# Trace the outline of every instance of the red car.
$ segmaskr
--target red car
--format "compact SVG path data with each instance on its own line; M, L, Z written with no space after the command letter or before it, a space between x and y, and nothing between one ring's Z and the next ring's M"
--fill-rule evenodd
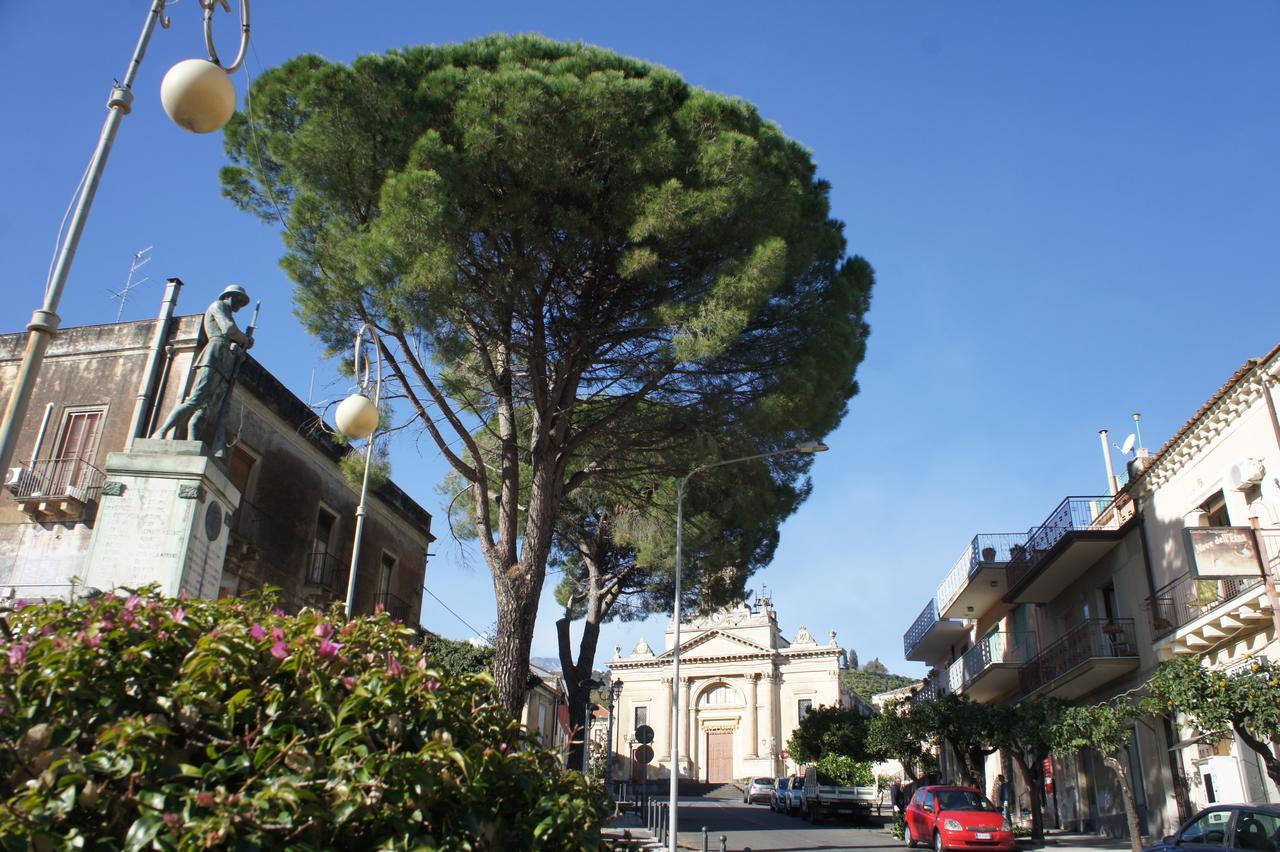
M936 852L981 849L1010 851L1016 849L1011 824L1005 819L997 806L974 788L954 786L926 786L917 791L905 811L905 830L904 839L908 847L914 847L921 843L932 846Z

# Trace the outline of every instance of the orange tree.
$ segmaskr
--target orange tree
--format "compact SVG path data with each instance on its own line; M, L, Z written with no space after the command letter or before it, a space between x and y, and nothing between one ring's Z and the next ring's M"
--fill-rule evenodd
M1254 659L1241 671L1233 673L1205 668L1198 657L1184 657L1164 664L1151 680L1150 686L1157 698L1168 711L1180 713L1186 722L1210 738L1220 739L1235 735L1259 755L1272 782L1280 786L1280 760L1273 749L1280 748L1280 664L1265 660Z
M0 844L5 848L448 848L597 848L604 810L601 790L575 773L560 773L555 755L535 748L499 703L487 675L450 675L413 643L416 633L381 614L347 621L339 610L286 615L270 597L213 601L167 599L145 591L126 598L108 594L83 603L33 605L0 619Z

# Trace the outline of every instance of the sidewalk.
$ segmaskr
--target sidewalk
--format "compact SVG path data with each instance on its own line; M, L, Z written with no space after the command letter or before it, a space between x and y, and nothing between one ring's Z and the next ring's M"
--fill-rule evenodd
M637 813L629 812L609 818L605 823L602 832L605 848L620 850L653 850L665 848L645 826L644 818Z
M1049 831L1043 841L1035 841L1028 838L1019 838L1017 844L1020 850L1046 849L1055 852L1070 852L1074 850L1085 850L1089 852L1100 852L1100 850L1128 851L1131 845L1127 839L1107 837L1093 834L1085 834ZM1144 841L1143 846L1149 845L1149 841Z

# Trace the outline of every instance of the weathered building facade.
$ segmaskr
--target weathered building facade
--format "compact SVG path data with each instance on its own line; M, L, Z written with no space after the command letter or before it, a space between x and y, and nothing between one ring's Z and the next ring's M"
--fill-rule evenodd
M101 499L107 455L126 450L134 438L148 436L189 390L201 316L173 316L180 281L173 279L158 320L61 329L48 351L0 502L0 591L14 597L63 597L85 576L85 561ZM280 588L288 606L321 605L345 597L358 494L343 476L339 463L348 450L335 441L318 416L251 357L245 360L228 408L227 429L233 444L222 470L242 495L230 523L230 537L220 584L221 594L234 596L265 585ZM408 624L418 624L430 533L430 515L390 481L370 491L357 576L356 611L369 612L379 605ZM0 335L0 400L5 396L20 363L25 334Z
M616 704L615 745L620 763L615 764L615 777L643 780L670 776L672 690L680 689L680 777L708 783L727 782L755 775L775 775L796 765L788 760L785 746L800 719L811 709L822 706L853 706L853 697L839 682L845 659L832 631L828 641L820 644L802 626L791 641L782 636L775 613L767 603L751 606L744 604L694 619L681 625L681 671L679 684L672 680L674 629L667 628L665 651L658 655L642 639L626 658L619 648L609 665L613 679L623 682ZM635 732L643 724L654 729L653 760L647 764L638 759L641 747Z

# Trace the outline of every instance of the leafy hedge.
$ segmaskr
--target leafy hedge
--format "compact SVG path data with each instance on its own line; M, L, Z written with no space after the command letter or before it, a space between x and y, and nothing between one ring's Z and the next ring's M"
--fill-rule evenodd
M875 777L870 763L855 760L846 755L830 752L825 754L812 765L816 768L819 783L840 786L871 786L875 784Z
M145 591L126 598L107 595L84 603L31 606L9 615L0 651L0 844L7 848L438 848L443 849L596 848L604 806L602 790L576 773L561 773L554 755L536 748L495 702L488 677L444 675L413 643L414 632L381 614L348 621L337 612L285 615L270 598L206 601L165 599Z

